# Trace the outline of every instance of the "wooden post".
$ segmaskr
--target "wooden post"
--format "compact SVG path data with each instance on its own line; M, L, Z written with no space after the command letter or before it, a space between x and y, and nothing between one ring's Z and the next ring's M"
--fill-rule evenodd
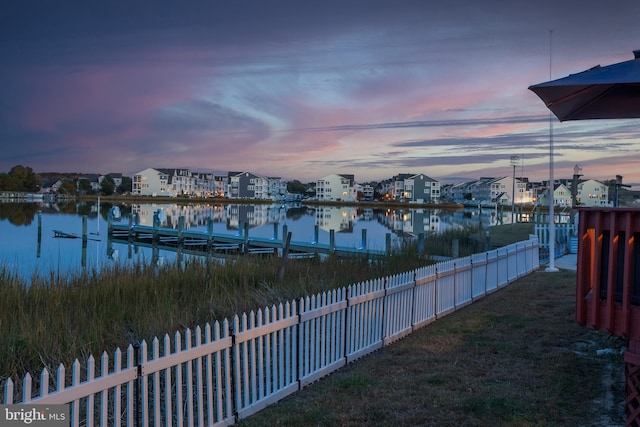
M184 242L183 229L184 231L185 217L183 216L179 216L178 223L178 246L182 246Z
M37 248L37 258L40 258L41 252L41 246L42 224L42 220L41 215L42 217L42 211L38 209L38 227Z
M335 250L335 230L331 229L330 232L330 239L329 246L332 252L333 251Z
M86 242L87 240L87 217L85 214L82 218L82 238L83 242Z
M385 248L386 246L386 255L389 256L391 255L391 235L390 233L386 233Z
M85 214L82 218L82 247L81 264L83 268L86 267L86 263L87 239L87 217Z
M159 239L158 231L159 223L160 223L159 218L159 210L154 212L153 217L153 239L152 239L154 243L157 243Z
M107 215L107 219L108 235L110 236L112 235L112 231L113 213L113 207L109 209Z
M134 215L130 215L129 217L128 226L128 240L130 244L133 240L134 236Z
M418 234L418 255L422 255L422 254L424 250L424 232L423 234L422 232Z
M314 227L314 243L317 244L319 236L319 225L316 224Z
M243 223L243 228L244 248L244 252L246 255L249 251L248 243L249 237L249 224L250 223L247 222Z
M292 234L293 233L289 232L286 235L286 239L283 243L283 248L281 265L278 274L279 281L283 281L284 277L285 269L288 258L290 243Z
M278 239L278 228L279 224L278 223L274 223L273 226L273 239L277 241ZM284 233L283 236L284 238Z
M209 253L213 243L213 221L211 217L207 219L207 250Z
M367 246L367 230L363 228L362 233L361 248L364 250L366 250Z

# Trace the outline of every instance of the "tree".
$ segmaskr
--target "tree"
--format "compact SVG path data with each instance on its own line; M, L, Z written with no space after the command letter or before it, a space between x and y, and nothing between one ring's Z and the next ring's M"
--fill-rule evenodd
M80 179L78 182L78 188L81 193L86 194L91 194L93 191L91 184L88 179Z
M301 194L302 196L305 192L305 186L298 180L294 180L287 183L287 191L290 193Z
M29 167L25 167L21 165L17 165L10 169L9 174L0 174L0 189L9 191L38 192L41 188L42 178Z
M71 195L75 195L77 188L76 190L76 185L71 181L64 181L59 188L58 191L59 194Z
M14 178L8 174L2 173L0 176L0 190L5 191L21 191L21 183Z
M122 180L121 184L118 188L119 193L130 193L132 190L132 182L131 178L122 176Z
M101 190L103 194L108 196L113 194L115 190L115 183L112 177L108 175L103 178L103 179L101 183Z

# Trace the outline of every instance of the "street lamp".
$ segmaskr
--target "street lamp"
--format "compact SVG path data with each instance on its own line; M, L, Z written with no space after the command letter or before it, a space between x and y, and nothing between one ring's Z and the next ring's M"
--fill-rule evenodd
M519 163L520 159L519 156L511 156L510 161L510 163L513 168L512 194L512 215L511 224L513 225L515 221L515 185L516 187L515 179L515 175L516 167Z

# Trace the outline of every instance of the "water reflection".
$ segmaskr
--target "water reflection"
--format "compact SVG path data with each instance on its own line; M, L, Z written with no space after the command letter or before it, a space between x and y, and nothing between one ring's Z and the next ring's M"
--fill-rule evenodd
M21 277L30 278L32 274L66 274L82 268L100 269L116 262L171 262L183 256L190 256L189 251L172 251L108 241L108 221L111 214L113 222L126 224L130 221L143 225L153 225L155 213L161 222L160 227L177 228L184 220L184 229L206 231L211 219L213 234L234 235L244 233L244 226L253 237L282 238L285 228L292 233L292 240L328 244L330 233L335 233L335 245L358 247L366 240L367 249L380 250L385 248L387 234L391 234L393 246L421 234L438 233L457 228L481 225L485 227L510 220L510 212L501 214L494 210L474 210L400 209L269 204L227 204L191 203L187 204L167 203L117 204L88 201L65 203L0 203L0 266L16 272ZM77 237L73 238L54 237L57 230ZM114 207L120 215L113 217Z

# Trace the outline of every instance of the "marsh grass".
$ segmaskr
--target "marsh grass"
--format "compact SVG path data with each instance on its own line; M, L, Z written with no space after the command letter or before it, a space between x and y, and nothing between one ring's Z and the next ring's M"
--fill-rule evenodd
M138 264L133 267L116 265L101 271L81 271L68 277L55 274L34 276L29 285L5 268L0 268L0 381L10 378L18 385L27 372L36 378L45 366L53 373L61 362L68 368L75 359L83 361L90 355L97 357L105 351L111 355L116 348L125 349L129 344L162 336L260 308L368 280L408 271L427 265L429 255L448 255L451 251L451 239L461 240L459 256L469 255L479 249L470 237L477 229L466 229L426 237L423 255L417 255L417 244L408 245L386 259L348 258L329 257L325 259L288 259L283 281L277 279L282 260L272 256L253 256L233 258L224 263L191 259L180 265L149 266Z
M96 357L105 351L110 354L117 348L125 349L129 344L162 336L260 308L375 278L412 270L426 264L424 256L417 256L417 245L409 245L386 259L368 259L364 257L344 258L336 257L288 260L283 281L277 278L282 259L272 256L239 256L222 263L191 258L181 265L147 266L143 263L132 267L116 265L101 271L82 271L70 276L63 276L52 273L46 276L34 276L29 285L5 269L0 271L0 379L12 378L17 383L28 372L36 377L45 366L53 373L60 363L69 366L76 358L82 361L90 355ZM449 240L451 235L427 239L425 254L433 253L446 245L440 240Z

